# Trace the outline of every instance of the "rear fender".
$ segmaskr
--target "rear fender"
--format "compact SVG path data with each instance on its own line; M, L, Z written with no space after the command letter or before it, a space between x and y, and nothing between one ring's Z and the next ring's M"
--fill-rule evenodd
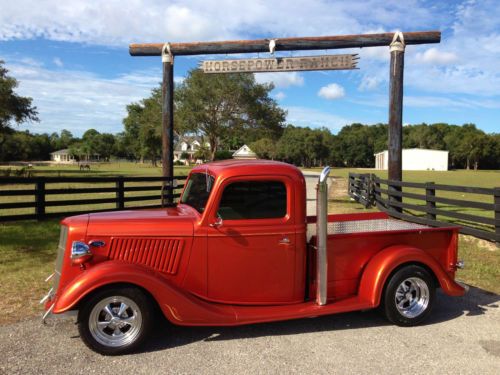
M391 246L376 254L369 262L365 268L360 281L359 292L360 299L367 301L375 307L379 305L384 287L390 275L395 269L404 264L423 264L432 271L444 292L449 295L454 296L460 296L465 293L465 289L454 281L443 269L438 262L424 251L420 249L406 246Z
M53 313L61 313L75 308L80 301L94 291L111 284L121 283L134 284L148 291L155 300L168 320L175 324L184 325L205 325L209 324L218 325L230 324L236 321L236 316L234 310L231 306L215 305L204 301L176 287L160 274L140 265L126 263L118 261L108 261L99 264L85 271L71 282L62 292L57 295Z

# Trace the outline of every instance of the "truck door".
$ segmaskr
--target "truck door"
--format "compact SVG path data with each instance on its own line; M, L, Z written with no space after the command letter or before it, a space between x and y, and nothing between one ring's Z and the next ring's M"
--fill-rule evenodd
M230 303L255 304L267 304L293 302L294 291L296 238L294 223L292 182L286 177L246 177L229 178L222 185L215 200L208 230L208 298L215 301Z

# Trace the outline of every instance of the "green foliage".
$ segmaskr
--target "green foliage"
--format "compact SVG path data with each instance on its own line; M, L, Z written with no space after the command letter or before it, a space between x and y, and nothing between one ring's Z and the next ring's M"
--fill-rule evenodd
M269 95L273 85L257 84L253 74L226 74L212 75L206 74L199 70L192 70L176 92L177 123L184 131L205 135L210 145L210 159L213 160L222 140L230 148L240 147L244 143L254 141L262 137L277 139L281 133L286 114Z
M0 60L0 146L6 141L5 135L10 134L10 128L13 122L17 124L27 121L38 121L38 115L36 107L32 106L32 98L19 96L15 93L14 89L18 86L18 82L15 78L8 76L8 70L3 67L4 61Z
M277 153L276 142L268 138L262 138L250 144L250 149L256 153L259 158L264 159L276 159Z
M326 129L315 129L296 127L288 125L285 130L277 145L277 158L284 160L290 163L307 167L322 165L327 163L331 164L332 158L330 154L334 143L334 136ZM272 145L267 144L268 148ZM261 145L257 144L258 148Z
M153 89L150 97L144 99L137 103L133 103L127 106L127 116L123 121L125 130L123 136L123 145L122 149L126 152L127 158L144 161L144 159L150 159L153 165L157 165L157 160L161 157L162 137L161 129L162 103L162 96L160 87ZM179 135L179 128L176 123L176 131Z
M232 159L232 152L228 150L220 150L215 153L215 157L214 160L223 160Z

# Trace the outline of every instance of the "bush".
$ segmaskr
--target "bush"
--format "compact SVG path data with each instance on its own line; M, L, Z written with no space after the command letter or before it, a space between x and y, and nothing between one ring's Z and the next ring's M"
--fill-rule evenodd
M217 151L215 154L214 160L221 160L232 159L232 152L228 150L220 150L222 151Z

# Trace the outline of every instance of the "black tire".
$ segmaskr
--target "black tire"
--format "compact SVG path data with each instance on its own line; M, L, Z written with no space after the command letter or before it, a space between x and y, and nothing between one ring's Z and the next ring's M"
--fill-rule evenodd
M78 315L78 330L83 341L91 350L104 355L119 355L132 352L139 348L147 337L151 327L154 316L154 309L149 297L142 290L132 287L110 287L98 291L83 302Z
M394 324L401 326L412 326L417 325L424 321L430 314L433 308L435 300L435 285L434 280L427 270L419 266L413 265L409 265L397 270L391 277L386 285L382 300L381 308L387 319Z

